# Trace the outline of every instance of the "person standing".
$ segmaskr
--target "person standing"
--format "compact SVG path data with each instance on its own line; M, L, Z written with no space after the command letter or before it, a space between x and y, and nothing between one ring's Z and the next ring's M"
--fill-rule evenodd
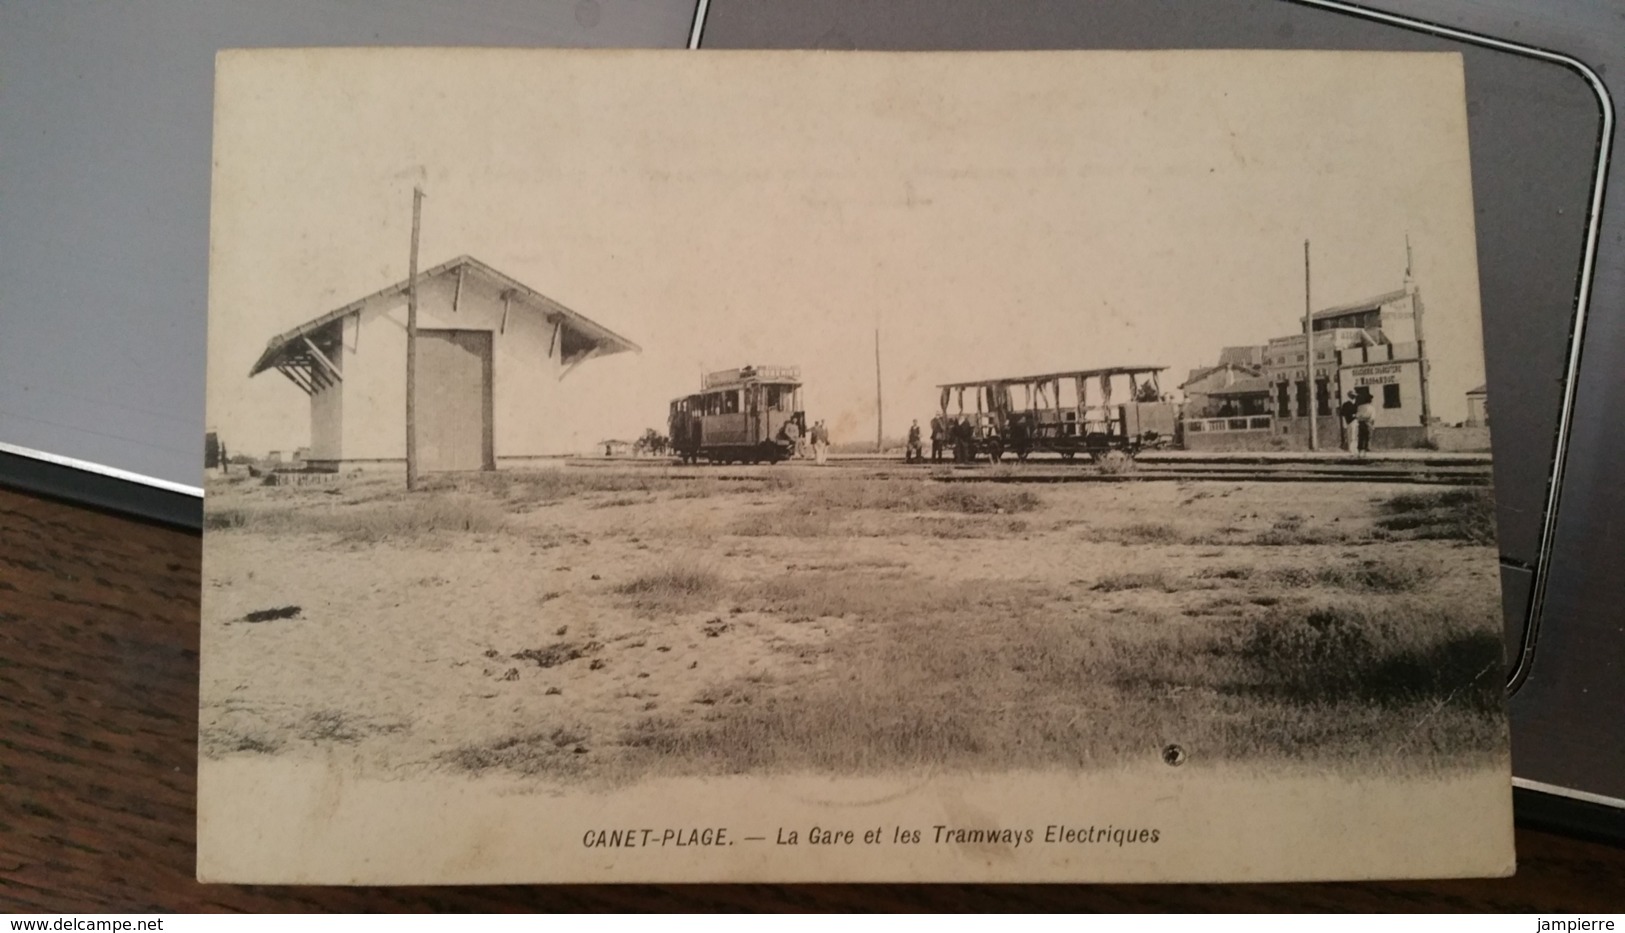
M1375 411L1372 397L1369 392L1361 394L1356 411L1358 438L1358 454L1363 457L1369 453L1371 440L1374 427Z
M932 417L930 427L931 433L930 437L932 445L932 463L940 462L945 439L945 417L940 414Z
M829 440L827 429L823 421L819 420L815 424L812 430L812 443L816 463L819 467L826 465Z
M914 419L909 429L905 457L905 463L923 462L924 458L921 439L921 429L916 418Z
M1352 389L1340 406L1338 412L1343 435L1343 449L1347 452L1356 452L1357 446L1357 427L1358 407L1356 402L1357 394Z
M788 456L798 457L803 455L803 448L800 427L793 418L784 422L780 430L780 435L786 444Z

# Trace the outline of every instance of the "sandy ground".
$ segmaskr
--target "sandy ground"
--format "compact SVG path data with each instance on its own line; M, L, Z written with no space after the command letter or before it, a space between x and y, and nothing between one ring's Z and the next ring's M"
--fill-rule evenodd
M329 488L269 488L240 482L210 486L207 511L274 509L295 516L291 526L212 529L205 533L201 706L201 749L208 758L274 755L348 762L373 775L447 768L460 751L546 737L547 753L603 761L637 721L655 716L680 725L725 717L730 686L745 683L792 704L801 690L841 674L830 666L839 646L876 635L872 619L780 605L751 605L739 596L786 577L809 576L832 588L849 579L983 581L1028 589L1067 632L1116 634L1150 614L1192 627L1271 604L1281 596L1257 580L1275 570L1357 563L1373 556L1429 565L1432 596L1495 605L1495 548L1448 541L1369 539L1379 504L1407 487L1333 483L1153 483L1049 485L1038 491L1042 507L1022 514L901 513L861 507L824 515L806 490L839 472L784 466L787 488L749 484L589 490L542 502L491 494L503 512L499 529L403 535L299 532L299 516L327 516L400 500L393 478L368 478ZM651 567L701 565L726 582L718 594L665 611L617 591ZM1282 525L1322 528L1331 543L1233 544ZM1114 588L1111 581L1153 570L1178 585ZM246 622L254 612L298 606L291 617ZM1173 531L1175 540L1137 541L1147 528ZM1228 580L1225 570L1245 567L1252 580Z

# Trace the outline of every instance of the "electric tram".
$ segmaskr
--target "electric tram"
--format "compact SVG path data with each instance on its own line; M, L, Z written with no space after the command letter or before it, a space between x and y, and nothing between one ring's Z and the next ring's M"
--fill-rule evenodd
M807 430L802 406L799 368L783 366L748 366L704 375L701 392L671 401L668 430L674 452L685 462L693 463L702 458L713 463L748 462L774 463L794 455Z

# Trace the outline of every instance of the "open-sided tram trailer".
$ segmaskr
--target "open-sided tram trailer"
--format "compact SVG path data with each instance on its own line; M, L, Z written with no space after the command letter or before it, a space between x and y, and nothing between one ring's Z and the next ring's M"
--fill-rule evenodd
M1142 450L1172 444L1179 414L1177 404L1164 400L1158 377L1167 367L1147 365L1061 372L940 385L940 416L949 424L948 451L956 449L955 425L968 426L968 438L960 437L972 456L985 454L996 460L1008 451L1024 461L1032 452L1050 452L1072 461L1080 452L1098 461L1111 456L1133 456Z
M748 366L704 375L701 392L671 401L669 430L673 451L690 464L701 458L717 463L738 462L778 462L795 454L798 439L806 436L799 368L785 366Z

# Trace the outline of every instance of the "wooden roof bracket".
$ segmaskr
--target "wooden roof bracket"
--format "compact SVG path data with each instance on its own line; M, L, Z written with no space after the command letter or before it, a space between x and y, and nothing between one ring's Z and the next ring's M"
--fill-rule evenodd
M582 363L591 358L599 354L601 346L596 344L592 348L579 355L560 372L559 379L561 380Z
M301 339L315 360L320 363L326 375L330 376L334 382L342 382L342 375L324 352L320 350L308 336L302 336Z

